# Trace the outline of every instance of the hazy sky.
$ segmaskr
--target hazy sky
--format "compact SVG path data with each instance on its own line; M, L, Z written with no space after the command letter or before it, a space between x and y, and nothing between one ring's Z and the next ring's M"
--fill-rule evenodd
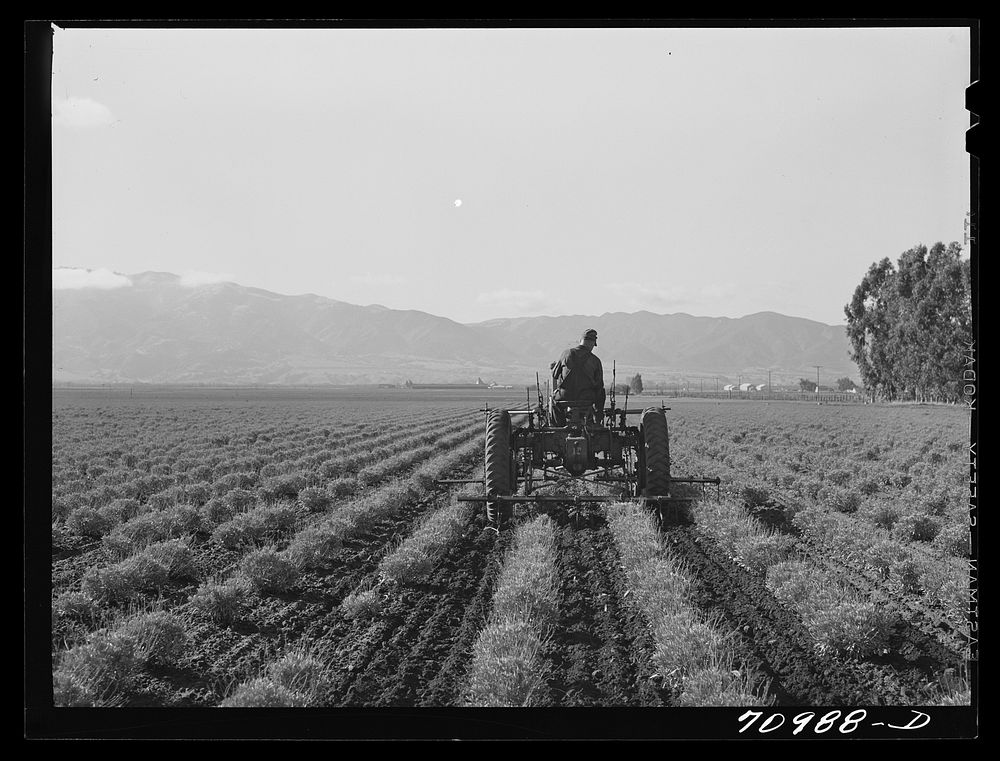
M970 30L959 28L678 29L55 29L53 46L53 266L94 269L95 273L60 273L56 287L121 286L114 272L171 271L194 283L220 278L288 294L313 293L354 303L422 310L464 322L523 315L647 311L737 317L766 309L834 324L844 322L843 307L871 263L923 242L962 240L964 216L969 209L969 159L964 150L964 89L969 83Z

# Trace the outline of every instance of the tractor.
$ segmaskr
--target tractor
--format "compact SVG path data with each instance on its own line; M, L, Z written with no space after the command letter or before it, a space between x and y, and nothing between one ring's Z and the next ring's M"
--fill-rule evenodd
M480 479L450 482L482 483L484 490L481 495L457 497L461 501L484 503L488 523L499 530L510 523L516 503L572 503L637 501L651 507L662 526L688 522L689 512L686 508L693 498L671 495L671 485L680 482L720 485L719 478L674 478L671 474L669 437L665 406L629 410L627 394L624 408L617 407L612 393L609 406L600 412L588 401L553 401L550 396L548 409L543 405L540 391L537 405L531 406L530 399L524 409L486 408L484 476ZM611 494L567 496L531 493L537 486L562 480L580 480L612 485ZM638 416L638 425L629 425L630 416Z

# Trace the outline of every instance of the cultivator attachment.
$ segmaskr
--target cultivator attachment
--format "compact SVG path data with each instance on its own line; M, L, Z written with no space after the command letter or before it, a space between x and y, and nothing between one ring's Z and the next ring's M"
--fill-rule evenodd
M464 496L458 496L457 501L493 504L512 508L514 504L549 504L570 507L577 505L593 503L619 503L625 501L621 497L597 495L517 495L494 497L491 501L484 496ZM689 511L685 509L695 498L687 497L651 496L633 500L646 506L657 515L659 522L663 525L677 525L690 522ZM488 519L492 525L501 525L511 517L512 509L495 509L494 515L488 512Z
M673 484L715 484L719 490L721 479L701 477L679 478L671 477L666 407L627 409L616 408L612 397L612 406L599 413L590 402L559 401L551 404L558 407L563 425L553 425L554 417L541 405L512 410L485 409L486 417L483 478L473 479L442 479L439 484L481 483L483 494L458 496L459 501L485 504L487 520L496 528L510 521L515 504L574 505L630 501L645 505L666 525L689 522L693 497L672 494ZM534 494L536 488L567 482L586 482L620 488L609 494ZM630 415L639 415L639 425L628 425ZM524 422L516 426L511 420L515 417Z

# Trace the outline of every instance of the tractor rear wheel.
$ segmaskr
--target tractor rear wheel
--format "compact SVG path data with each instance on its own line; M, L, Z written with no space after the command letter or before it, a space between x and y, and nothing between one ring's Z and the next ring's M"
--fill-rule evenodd
M514 490L513 482L515 475L512 457L511 440L511 421L509 413L505 410L498 409L490 412L486 423L485 462L486 508L487 518L492 525L498 526L509 520L513 513L513 504L509 502L494 501L497 496L510 496Z
M642 446L640 484L642 488L642 496L667 496L670 488L670 464L668 428L664 411L656 408L648 408L642 414L640 422L640 435Z

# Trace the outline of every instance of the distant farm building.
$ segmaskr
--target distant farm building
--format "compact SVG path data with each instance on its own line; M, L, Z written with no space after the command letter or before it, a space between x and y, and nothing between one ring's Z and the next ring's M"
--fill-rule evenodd
M480 378L474 383L413 383L407 382L406 387L417 390L438 389L456 390L467 389L482 389L496 387L486 383Z
M763 391L767 390L767 384L760 384L755 387L756 392L757 391Z
M750 383L742 383L739 387L739 391L747 392L756 390L755 385Z
M736 390L736 385L734 384L728 384L723 387L724 392L725 391L731 391Z

